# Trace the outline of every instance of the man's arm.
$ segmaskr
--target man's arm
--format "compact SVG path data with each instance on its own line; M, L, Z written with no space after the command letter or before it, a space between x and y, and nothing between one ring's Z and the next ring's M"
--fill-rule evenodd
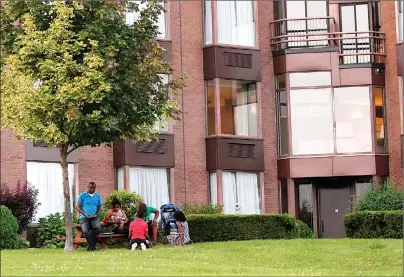
M79 213L84 215L88 218L90 218L90 215L87 214L83 211L82 207L83 206L79 203L78 202L76 208Z
M96 213L93 217L93 218L97 218L99 215L101 211L101 207L100 204L97 208L97 212Z

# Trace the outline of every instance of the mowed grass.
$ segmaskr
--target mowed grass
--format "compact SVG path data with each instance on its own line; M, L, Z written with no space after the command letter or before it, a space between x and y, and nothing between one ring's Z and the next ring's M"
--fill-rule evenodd
M71 254L64 253L62 249L43 249L11 250L1 251L1 276L37 276L41 275L54 276L150 276L173 276L220 275L225 276L234 275L245 276L249 275L276 276L403 276L403 240L327 240L278 240L208 243L200 243L180 248L162 246L146 251L132 251L122 248L99 250L95 252L87 252L83 247Z

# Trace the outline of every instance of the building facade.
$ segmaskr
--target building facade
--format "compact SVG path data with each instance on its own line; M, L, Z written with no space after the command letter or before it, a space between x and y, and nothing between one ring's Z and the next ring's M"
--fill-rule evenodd
M98 190L104 198L114 189L134 190L142 195L148 204L158 206L170 202L177 204L199 202L223 205L226 214L291 213L305 222L321 237L344 237L343 215L352 210L353 203L372 182L379 183L389 178L396 186L402 186L403 158L403 101L402 97L404 57L403 30L403 1L364 1L167 1L165 13L159 18L160 43L166 49L165 58L173 64L176 74L186 72L189 84L176 97L182 108L181 120L174 124L163 122L155 125L161 131L158 141L148 143L124 141L116 142L113 148L103 146L96 148L84 147L73 152L69 157L69 177L73 198L86 188L89 181L96 181ZM42 144L15 140L9 130L3 130L1 134L1 182L13 185L19 180L27 180L39 189L41 206L37 217L64 210L58 149L48 149ZM126 18L128 24L137 19L138 14L129 14ZM176 77L161 75L164 80Z

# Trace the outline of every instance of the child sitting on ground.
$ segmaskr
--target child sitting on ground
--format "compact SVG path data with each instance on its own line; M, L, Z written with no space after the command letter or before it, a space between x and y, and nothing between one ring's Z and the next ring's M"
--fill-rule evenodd
M137 217L136 220L135 220L130 223L129 230L129 237L130 241L129 245L129 249L134 250L139 246L140 246L142 250L145 250L151 247L149 241L151 240L147 240L148 236L148 224L142 219L145 214L145 210L140 208L137 213Z

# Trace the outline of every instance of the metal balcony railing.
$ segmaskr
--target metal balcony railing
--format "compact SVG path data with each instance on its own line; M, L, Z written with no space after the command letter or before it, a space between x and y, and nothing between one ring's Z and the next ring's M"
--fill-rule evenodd
M335 46L332 33L334 32L335 23L335 19L331 17L319 17L315 18L304 18L294 19L286 18L277 20L271 23L272 36L271 37L271 44L274 51L284 49L295 48L318 47L326 47Z
M317 18L285 19L277 20L271 23L271 29L272 33L271 40L271 44L274 51L285 49L312 48L333 47L338 47L339 50L340 64L380 63L384 63L385 57L385 37L384 33L371 31L365 32L336 32L336 26L335 19L330 17L321 17Z

